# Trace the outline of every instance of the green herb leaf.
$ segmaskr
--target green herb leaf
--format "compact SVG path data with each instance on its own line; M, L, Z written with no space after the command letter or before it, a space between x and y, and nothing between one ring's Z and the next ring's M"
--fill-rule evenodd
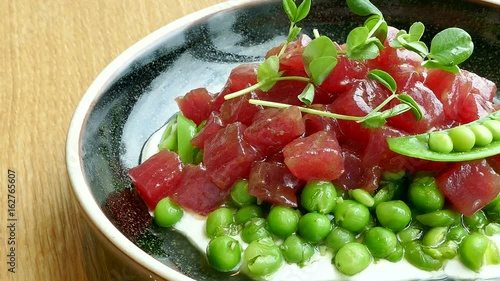
M311 105L313 102L315 93L315 89L313 84L312 83L308 83L302 92L298 97L298 99L307 105Z
M376 58L379 54L379 50L384 48L383 46L377 38L369 38L369 32L370 32L368 28L363 26L364 27L358 27L354 29L349 33L346 41L347 47L347 54L348 58L355 60L367 60Z
M368 28L373 36L380 40L380 42L384 42L386 39L388 31L388 27L387 23L382 16L378 15L372 15L365 21L364 26Z
M338 61L336 56L324 56L314 60L309 64L309 68L310 76L312 79L314 84L318 86L322 84L331 73L335 67Z
M460 71L459 67L457 65L447 66L443 65L439 62L434 60L427 60L423 62L422 65L423 66L427 68L443 69L444 70L453 73L458 74Z
M398 96L397 94L397 99L401 102L411 107L410 109L412 112L414 116L417 121L421 120L423 113L419 104L410 96L406 94L399 94Z
M368 72L367 77L380 83L386 87L388 89L394 94L395 93L397 89L397 85L395 79L388 73L384 71L377 69L373 69Z
M465 61L472 54L474 47L470 35L462 29L452 27L454 28L448 28L440 32L433 38L431 42L429 58L438 62L444 66L450 66L457 65Z
M296 23L304 19L308 14L310 10L311 4L311 0L304 0L298 7L295 15L295 19L294 22Z
M386 123L386 119L391 117L396 116L409 110L411 110L411 106L403 103L395 106L387 110L381 112L377 112L373 114L372 114L367 118L363 119L361 123L363 127L368 128L377 128L381 127Z
M288 17L291 22L295 22L295 17L297 13L297 7L294 1L295 0L283 0L283 8Z
M277 81L273 79L281 76L283 72L279 72L279 60L278 56L274 55L268 58L258 67L257 74L257 81L264 84L260 88L264 91L268 91L274 86Z
M346 1L348 6L351 10L354 13L361 16L366 16L371 15L373 14L382 16L382 12L368 0L348 0Z
M409 29L409 36L408 41L411 42L415 42L420 41L421 38L425 30L425 25L421 22L416 22L412 24Z
M301 30L301 28L296 26L293 26L290 30L287 39L287 43L289 43L293 41L299 34Z

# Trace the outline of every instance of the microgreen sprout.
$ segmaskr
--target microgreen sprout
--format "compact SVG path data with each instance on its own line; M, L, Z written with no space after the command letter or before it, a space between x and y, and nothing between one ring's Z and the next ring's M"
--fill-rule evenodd
M303 0L298 7L294 0L283 0L283 8L288 17L290 24L288 35L278 54L270 56L257 68L257 83L239 91L223 96L227 100L258 90L266 92L272 89L278 81L292 80L305 82L305 87L297 98L307 106L298 107L302 112L339 119L355 121L368 128L377 128L382 126L386 123L386 119L406 112L411 111L418 122L422 117L422 110L412 97L404 93L396 93L397 86L393 77L385 71L375 69L369 72L367 77L379 83L391 91L391 95L365 116L349 116L314 109L306 107L313 104L316 90L329 76L335 68L338 62L338 56L342 55L351 60L368 60L376 58L384 48L383 42L387 39L388 25L383 16L382 12L368 0L347 0L347 5L354 14L368 17L362 26L353 29L346 38L346 50L340 50L332 40L326 36L320 34L318 30L313 30L314 39L305 47L302 56L306 77L300 76L287 76L285 71L280 71L280 59L284 54L288 45L299 35L302 29L296 25L308 15L311 5L311 0ZM402 29L389 44L394 48L405 48L419 54L424 60L422 65L429 68L439 68L456 73L459 71L458 64L466 60L472 54L473 44L469 34L460 28L449 28L442 31L435 36L431 43L430 48L420 40L425 30L424 23L416 22L410 26L408 33ZM279 108L285 108L292 105L261 100L249 99L250 104ZM394 98L400 102L388 109L383 110Z
M458 73L459 69L458 65L468 59L473 52L474 46L470 35L465 31L459 28L454 27L443 30L435 35L431 41L430 48L423 42L420 39L424 32L425 28L424 24L420 22L415 22L410 28L408 33L403 30L399 31L394 40L390 41L390 46L396 48L405 48L414 52L421 56L424 60L422 64L425 67L442 69L454 73Z

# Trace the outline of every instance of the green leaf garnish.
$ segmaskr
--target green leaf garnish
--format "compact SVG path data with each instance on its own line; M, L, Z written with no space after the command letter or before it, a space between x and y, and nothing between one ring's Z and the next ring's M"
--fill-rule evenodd
M311 78L315 85L321 85L326 78L330 75L337 63L337 51L334 43L328 37L324 36L319 36L310 42L308 46L304 50L302 58L306 72Z
M336 56L324 56L314 60L310 63L308 68L312 79L315 85L321 85L331 73L335 67L338 61Z
M411 109L411 106L408 105L403 103L404 104L399 104L387 110L381 112L377 112L364 119L361 123L363 127L368 128L377 128L381 127L386 123L386 119L403 113Z
M351 11L356 14L362 16L366 16L374 14L382 16L382 12L368 0L346 0L347 4Z
M380 42L384 42L386 39L388 31L388 27L387 23L381 15L372 15L365 21L364 26L368 28L370 31L371 36L373 36L377 38Z
M279 57L275 55L268 58L258 67L257 74L257 81L263 84L260 88L264 91L268 91L274 86L277 81L272 79L273 78L279 77L283 74L279 72Z
M295 15L295 19L294 22L296 23L304 19L308 14L310 10L311 4L311 0L304 0L298 7Z
M416 101L410 96L406 94L399 94L398 96L397 94L397 99L401 102L411 107L410 109L412 112L414 116L417 121L421 120L423 113L420 107Z
M451 66L460 64L470 57L473 51L474 47L472 40L469 34L460 28L448 28L435 35L431 42L429 58L436 61L445 66Z
M290 22L295 22L295 17L297 13L297 7L294 1L295 0L283 0L283 8L285 12L288 17Z
M367 77L380 83L383 85L388 89L394 94L397 90L397 86L396 82L392 76L388 73L384 71L377 69L373 69L368 72Z
M423 23L419 22L416 22L412 24L409 29L409 42L415 42L420 41L421 38L425 30L425 26Z
M440 62L433 60L427 60L423 62L422 65L423 66L427 68L443 69L444 70L453 73L458 74L460 71L459 67L456 65L447 66L440 63Z
M311 105L313 102L315 93L315 89L313 84L312 83L308 83L302 92L298 97L298 99L307 105Z

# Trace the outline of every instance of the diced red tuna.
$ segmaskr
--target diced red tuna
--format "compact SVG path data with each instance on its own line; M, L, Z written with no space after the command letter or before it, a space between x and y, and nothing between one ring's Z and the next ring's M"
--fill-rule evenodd
M199 88L192 90L182 97L175 98L179 108L184 115L191 120L197 124L195 125L200 125L202 121L207 120L212 110L212 102L213 98L210 94L206 88Z
M454 163L437 175L437 185L446 197L459 212L467 216L471 216L486 205L498 195L500 191L500 177L488 163L485 159L477 160L465 162Z
M296 193L303 185L303 183L291 173L284 163L276 162L269 162L255 162L252 166L249 179L248 191L250 195L269 203L292 207L298 207Z
M213 112L212 112L208 118L206 123L199 133L195 135L191 141L192 145L201 149L203 149L205 144L205 141L210 138L214 136L217 132L225 126L220 117L217 113Z
M238 97L225 101L221 106L219 115L223 123L228 124L236 122L240 122L247 126L251 124L254 115L259 111L263 109L262 106L253 105L249 103L249 98L257 98L254 92L247 94L243 96Z
M293 106L283 109L268 108L256 114L253 123L245 130L244 135L245 140L251 145L258 149L263 156L269 156L279 151L287 144L304 133L305 128L301 113L297 107Z
M182 176L183 165L178 155L175 153L168 150L162 150L141 164L129 170L128 174L132 180L134 186L143 200L152 211L155 208L158 201L174 193Z
M219 187L222 191L226 191L230 189L235 181L244 178L248 178L250 168L253 162L262 158L256 149L249 144L243 137L244 131L247 127L241 123L235 122L220 130L211 138L205 142L205 148L203 158L203 162L213 183Z
M171 196L172 200L184 209L192 211L202 215L207 215L211 212L219 207L226 199L230 191L221 191L209 178L207 170L200 165L187 164L184 168L181 179L175 193Z
M222 89L216 96L214 100L213 108L215 111L219 111L220 107L225 101L224 96L228 94L233 93L246 88L252 85L257 83L257 69L259 64L255 63L253 64L243 64L235 67L230 73L225 85Z
M324 131L320 131L304 138L299 138L286 145L283 150L285 164L295 176L306 181L315 179L328 180L338 179L344 170L344 166L341 149L337 140L333 134Z

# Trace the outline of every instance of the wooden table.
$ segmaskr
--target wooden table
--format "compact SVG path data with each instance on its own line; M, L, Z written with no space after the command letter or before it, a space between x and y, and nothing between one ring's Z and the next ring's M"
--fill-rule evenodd
M65 164L65 143L67 130L74 110L86 89L102 69L114 58L128 47L151 32L184 15L224 0L90 0L82 1L60 0L45 1L27 0L2 0L0 4L0 101L0 222L0 280L102 280L103 265L102 258L95 253L95 245L86 228L81 228L84 223L82 215L73 198ZM15 206L11 204L12 217L9 217L8 178L15 178L15 189L11 189L10 199L15 199ZM13 252L15 256L15 273L10 273L8 263ZM10 251L9 242L15 241L15 251Z

